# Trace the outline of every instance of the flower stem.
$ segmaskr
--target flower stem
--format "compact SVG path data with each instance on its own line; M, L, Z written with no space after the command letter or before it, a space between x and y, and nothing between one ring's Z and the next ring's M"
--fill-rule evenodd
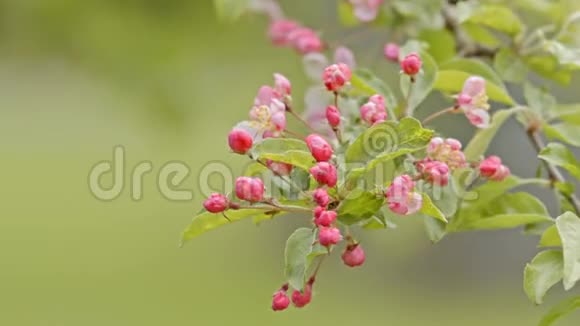
M454 107L451 107L449 108L435 112L427 117L422 121L422 125L426 125L427 124L433 120L448 113L452 113L455 109Z

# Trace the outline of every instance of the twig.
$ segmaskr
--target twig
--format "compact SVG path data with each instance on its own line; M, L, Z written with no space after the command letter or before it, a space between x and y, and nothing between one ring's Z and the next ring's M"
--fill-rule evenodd
M424 126L433 120L445 114L454 112L455 108L453 107L451 107L449 108L435 112L427 117L422 121L422 125Z

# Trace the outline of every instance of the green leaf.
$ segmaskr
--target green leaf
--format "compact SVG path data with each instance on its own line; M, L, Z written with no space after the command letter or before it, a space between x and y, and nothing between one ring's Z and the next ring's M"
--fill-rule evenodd
M495 56L494 62L494 66L495 70L499 73L503 80L516 83L520 83L526 80L528 73L528 69L526 65L521 58L516 55L510 48L501 48Z
M466 21L461 24L461 26L466 33L471 39L477 43L493 48L498 47L501 43L496 36L491 33L488 29L477 24Z
M265 166L261 164L256 162L252 162L252 163L248 165L243 174L245 176L253 176L251 177L259 176L263 174L268 171L269 171Z
M219 20L225 22L233 22L236 20L244 13L248 6L249 2L248 0L213 0L215 9Z
M434 60L438 63L446 62L454 57L456 53L456 44L455 39L452 34L448 30L442 29L425 29L420 32L418 39L428 44L428 50Z
M519 18L513 12L513 11L506 6L494 5L484 5L472 12L467 21L474 24L478 24L487 27L507 34L511 36L517 36L523 29L523 24Z
M353 7L351 4L346 1L339 1L338 4L337 11L338 9L338 14L339 22L344 26L350 27L355 26L360 24L360 22L356 17L354 14Z
M563 260L562 251L558 250L548 250L539 253L531 262L526 265L524 272L524 289L529 299L536 304L542 304L543 298L549 289L563 278Z
M548 41L545 45L545 49L555 57L558 61L560 65L565 67L569 69L575 70L580 69L580 48L571 48L559 42L555 41Z
M382 95L385 99L385 104L389 112L390 117L394 117L393 109L397 106L397 100L391 88L383 81L370 71L365 69L358 69L353 72L351 80L352 89L354 94L361 94L367 96L378 94Z
M309 255L312 253L316 235L316 231L308 228L299 228L289 237L286 243L285 254L285 274L288 282L293 288L301 290L304 286L305 282Z
M304 141L292 138L267 138L257 144L254 148L254 152L258 155L264 153L274 153L281 154L287 152L285 151L294 150L309 151L308 147Z
M498 75L489 65L482 61L477 59L457 58L452 60L441 65L440 70L452 70L465 72L471 75L476 75L486 79L487 82L493 84L502 89L505 90L505 86L502 80Z
M415 150L422 148L427 145L433 135L433 131L422 127L419 121L413 118L405 117L398 123L390 121L373 126L365 130L348 148L345 153L345 159L346 163L366 163L380 155L387 155L387 153L396 153L400 151Z
M473 205L467 204L459 213L448 228L451 231L478 230L484 230L507 229L530 224L549 222L553 221L550 217L543 203L535 197L530 194L522 192L517 193L499 194L494 194L501 197L493 198L493 205L484 205L475 200Z
M536 113L541 117L546 117L553 109L556 105L556 101L555 97L545 90L540 88L536 87L529 83L524 83L524 96L529 107Z
M263 153L258 156L262 160L270 160L283 163L290 164L292 165L308 171L312 167L317 163L310 152L303 151L297 150L290 150L280 154L276 153Z
M567 291L572 288L580 278L580 218L571 212L567 212L556 218L556 224L562 243L564 258L564 270L563 274L564 282L564 287Z
M440 70L437 76L437 79L434 85L434 88L446 93L456 94L460 93L463 88L464 81L474 75L467 72L456 70ZM514 106L515 102L506 91L506 90L489 81L486 86L486 91L489 98L495 101Z
M437 79L437 65L434 59L423 50L420 54L423 63L421 72L415 76L415 81L413 84L410 77L406 75L401 75L401 89L407 101L406 105L408 114L412 116L414 111L425 99L431 92L434 84ZM410 91L410 95L407 93Z
M580 181L580 162L578 162L571 151L562 144L554 143L550 143L540 152L539 157L543 160L555 165L563 167L565 169L576 178Z
M546 123L543 126L543 130L547 138L552 140L556 139L576 147L580 147L580 126L567 123L555 123L551 125Z
M423 220L425 229L428 237L433 244L438 243L446 234L446 223L436 219L426 216L424 216Z
M493 115L492 120L488 128L478 130L467 146L464 151L466 158L470 161L479 159L483 155L484 155L491 142L499 129L508 118L515 113L524 109L520 107L498 111Z
M524 58L524 62L535 72L541 76L548 79L553 80L563 85L568 85L572 78L572 71L561 67L557 61L557 59L552 56L548 56L544 55L540 56L535 55Z
M381 208L385 200L383 195L359 189L355 189L347 195L347 196L341 203L337 211L339 220L343 223L350 225L368 219L377 214L377 213Z
M551 118L556 118L561 120L567 123L576 125L580 125L580 104L561 104L556 106L551 114Z
M423 197L422 206L420 212L425 215L436 219L441 221L447 224L447 220L445 216L441 211L433 202L429 196L428 194L422 193L422 199Z
M227 219L221 214L217 214L206 212L198 215L194 217L191 223L185 231L183 232L181 242L182 246L186 242L206 232L231 223L239 221L246 218L257 217L269 218L272 214L263 209L241 209L239 210L229 210L225 212Z
M562 242L556 225L551 226L545 230L541 237L539 244L540 247L560 247L562 246Z
M561 302L550 310L543 318L540 322L538 326L550 326L554 324L558 320L562 317L567 315L575 310L580 308L580 296L576 296L578 297L573 297L565 300Z

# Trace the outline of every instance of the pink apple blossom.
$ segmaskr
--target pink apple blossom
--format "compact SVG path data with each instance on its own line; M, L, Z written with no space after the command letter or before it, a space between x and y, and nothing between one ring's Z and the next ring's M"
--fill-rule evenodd
M484 177L490 180L495 181L502 181L510 175L510 169L506 166L502 164L502 160L497 156L490 156L485 159L480 163L479 168L480 174Z
M335 92L339 92L350 80L352 76L352 72L348 66L342 63L334 64L327 67L325 69L322 77L324 84L329 91Z
M370 97L367 103L366 103L360 107L361 120L365 122L370 125L384 122L386 120L387 116L384 99L382 96L377 94Z
M413 191L415 184L411 177L408 175L403 175L395 178L392 183L388 188L386 194L389 209L393 212L400 215L410 215L419 211L422 206L422 198L421 194Z
M330 187L334 187L337 182L337 171L335 167L331 164L327 162L320 162L310 169L310 172L314 179L321 185L326 185Z
M456 96L456 107L463 110L470 123L479 128L488 128L490 121L490 116L488 112L489 108L488 99L486 92L486 82L484 78L477 76L472 76L467 78L463 86L462 92Z
M349 1L353 7L354 14L357 19L362 22L370 22L376 19L380 10L382 4L383 4L384 0L349 0Z
M398 62L399 61L400 47L395 43L387 43L384 47L384 55L386 59L394 62Z

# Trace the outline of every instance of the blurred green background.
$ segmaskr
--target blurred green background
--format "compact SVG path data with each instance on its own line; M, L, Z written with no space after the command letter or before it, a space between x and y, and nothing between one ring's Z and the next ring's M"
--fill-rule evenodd
M224 161L239 173L245 162L229 153L224 139L231 126L245 117L259 85L271 83L273 71L286 74L293 82L296 102L310 83L304 76L300 60L292 51L270 47L265 36L267 21L262 17L246 17L232 26L217 23L210 1L174 0L4 0L0 2L0 177L3 185L0 189L0 325L68 326L79 325L311 325L534 325L547 308L564 295L560 285L550 294L546 305L534 308L521 289L523 266L534 256L536 240L513 231L451 236L435 247L426 239L420 221L402 219L397 230L369 232L360 237L367 251L367 264L361 269L350 270L341 265L337 255L322 269L311 306L276 314L270 311L271 294L283 283L283 249L286 238L296 226L306 223L309 217L293 216L254 227L248 220L207 234L178 249L179 234L202 205L197 175L209 161ZM125 189L119 198L107 203L92 197L87 181L90 168L100 161L111 160L115 145L122 145L126 151ZM338 43L349 33L330 28L337 25L333 1L281 1L286 12L325 32L325 38ZM537 166L528 163L535 157L515 123L500 132L501 143L491 150L506 157L516 174L532 176ZM194 191L193 201L178 202L166 200L158 190L156 176L162 166L170 161L185 161L192 171L181 187ZM388 80L396 81L396 69L381 60L381 47L389 38L383 31L377 30L352 38L346 44L364 52L358 62L372 66ZM129 178L133 167L140 161L150 161L155 169L144 178L144 199L131 200ZM473 131L458 117L452 117L443 128L448 135L464 139ZM579 325L579 312L557 325ZM434 98L421 114L438 109L440 99ZM580 99L571 89L562 92L569 100Z

